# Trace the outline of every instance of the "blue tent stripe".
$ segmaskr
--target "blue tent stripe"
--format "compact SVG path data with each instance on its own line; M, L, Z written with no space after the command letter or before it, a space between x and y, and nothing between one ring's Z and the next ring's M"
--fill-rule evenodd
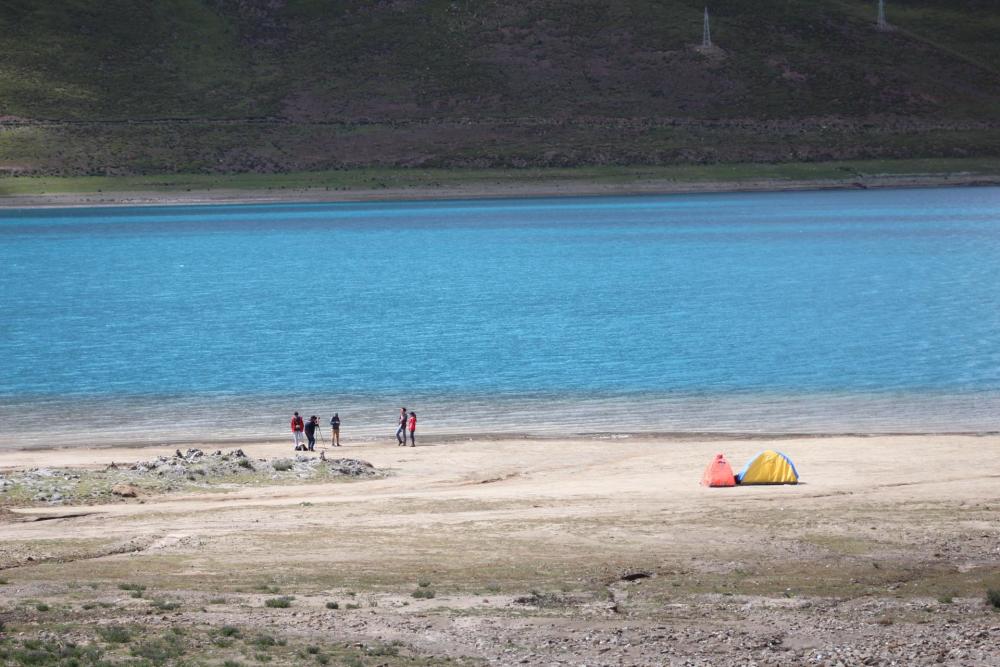
M788 463L791 467L796 478L797 479L800 477L795 466L793 462L787 455L782 452L778 451L777 453L783 457Z
M737 481L741 481L747 472L750 466L764 451L760 451L748 460L748 461L740 472L736 476Z

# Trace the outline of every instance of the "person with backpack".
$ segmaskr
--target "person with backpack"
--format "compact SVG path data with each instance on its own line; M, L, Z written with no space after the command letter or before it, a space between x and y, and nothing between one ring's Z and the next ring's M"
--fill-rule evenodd
M335 413L330 421L331 431L331 445L337 447L341 446L339 441L340 419L338 413Z
M415 448L415 433L417 421L417 417L415 412L411 411L409 414L408 426L410 441L410 446Z
M406 442L407 415L407 411L405 407L401 407L399 416L398 417L398 427L396 433L396 435L398 446L405 446Z
M297 451L301 450L303 446L303 439L304 423L302 418L296 410L290 422L296 452Z
M308 439L308 451L315 451L315 432L319 424L317 416L314 415L309 418L304 427L305 434Z

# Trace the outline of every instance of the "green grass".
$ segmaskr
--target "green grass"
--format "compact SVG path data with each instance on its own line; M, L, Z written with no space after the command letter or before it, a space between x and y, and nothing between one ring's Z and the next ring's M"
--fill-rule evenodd
M356 4L307 0L254 4L164 0L148 8L122 0L23 0L0 3L0 114L35 122L0 126L0 169L48 174L279 173L379 166L466 167L570 166L933 157L996 156L996 141L980 122L999 117L1000 6L972 0L930 0L889 4L893 33L875 34L872 0L733 0L713 9L713 35L725 55L710 59L690 48L700 39L703 4L690 0L533 0L517 3L450 2ZM895 139L912 132L893 118L924 120L944 130L933 146ZM779 121L779 125L740 125L745 118ZM737 120L735 126L718 126L718 119Z
M682 183L720 182L735 183L766 179L798 181L849 180L883 176L945 176L958 173L1000 177L1000 160L988 158L942 158L938 159L847 161L810 163L685 165L670 167L595 167L531 169L364 169L345 171L306 172L287 174L182 175L101 177L0 177L0 196L147 192L168 194L187 192L294 190L314 191L318 194L367 190L467 187L484 187L543 183L641 184L656 181Z

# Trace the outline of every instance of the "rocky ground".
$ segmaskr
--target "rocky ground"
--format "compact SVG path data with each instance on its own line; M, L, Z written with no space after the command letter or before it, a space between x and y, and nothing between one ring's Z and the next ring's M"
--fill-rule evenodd
M354 459L327 459L323 451L318 456L302 454L289 458L249 458L241 448L225 452L219 450L209 453L190 447L184 452L178 449L172 456L162 455L150 460L129 464L112 463L99 470L88 469L43 467L0 473L0 506L13 504L40 503L59 505L70 503L90 503L183 491L220 490L253 484L303 482L341 478L373 478L383 474L367 462Z

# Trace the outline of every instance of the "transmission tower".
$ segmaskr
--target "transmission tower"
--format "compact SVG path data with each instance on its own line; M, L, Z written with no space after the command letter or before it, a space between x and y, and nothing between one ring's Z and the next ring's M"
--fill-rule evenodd
M702 48L707 49L711 49L713 45L712 43L711 36L709 13L706 5L704 13L703 36Z
M885 32L891 30L886 18L885 5L885 0L878 0L877 24L876 26L877 30Z

